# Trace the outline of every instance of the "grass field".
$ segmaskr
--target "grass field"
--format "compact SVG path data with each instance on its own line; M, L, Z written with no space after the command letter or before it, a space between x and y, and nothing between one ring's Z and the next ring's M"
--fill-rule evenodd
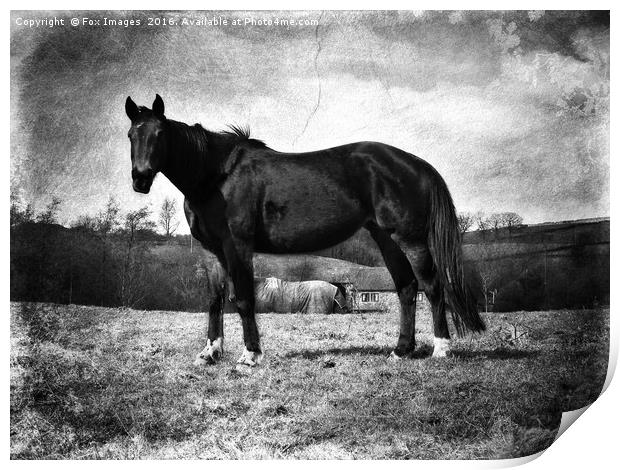
M489 330L485 335L453 341L453 355L446 359L430 359L432 338L429 317L418 318L418 356L395 364L386 358L397 337L397 318L381 314L324 316L263 314L258 317L266 360L261 367L246 373L235 370L235 362L242 349L238 316L225 315L226 355L219 365L201 368L191 365L195 355L203 346L204 322L202 314L175 312L152 312L59 305L11 303L11 455L12 459L263 458L485 459L524 456L546 448L554 439L562 411L579 408L596 400L604 382L608 356L608 310L529 312L487 315Z

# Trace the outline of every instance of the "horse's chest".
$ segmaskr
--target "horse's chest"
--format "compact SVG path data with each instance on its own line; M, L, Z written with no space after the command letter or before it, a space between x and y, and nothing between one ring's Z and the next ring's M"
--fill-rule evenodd
M200 231L199 237L197 237L205 249L212 251L216 250L221 244L221 242L214 232L210 232L207 228Z
M218 223L218 217L209 217L200 211L190 207L190 210L186 210L186 217L193 237L197 239L201 243L203 247L210 251L219 251L219 247L221 246L222 234L221 223Z

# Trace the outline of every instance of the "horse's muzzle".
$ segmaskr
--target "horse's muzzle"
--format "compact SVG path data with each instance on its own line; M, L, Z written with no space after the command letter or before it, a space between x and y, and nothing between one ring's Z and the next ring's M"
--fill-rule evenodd
M133 179L133 187L134 191L145 194L148 194L150 190L153 181L153 177L138 177Z
M137 171L135 168L133 171L132 169L133 187L134 191L141 193L147 194L150 190L156 172L151 169L144 171Z

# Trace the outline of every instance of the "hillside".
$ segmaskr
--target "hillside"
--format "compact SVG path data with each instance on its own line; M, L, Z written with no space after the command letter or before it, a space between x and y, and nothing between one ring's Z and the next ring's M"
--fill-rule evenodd
M609 304L610 282L610 220L606 218L548 223L465 233L463 250L465 257L481 276L484 290L487 294L487 301L494 310L501 310L573 307L582 307Z

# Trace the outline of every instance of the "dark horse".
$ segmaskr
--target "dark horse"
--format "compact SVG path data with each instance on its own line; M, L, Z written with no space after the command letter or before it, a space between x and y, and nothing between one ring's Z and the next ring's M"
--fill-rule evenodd
M485 326L478 312L476 302L464 283L461 253L461 237L452 200L444 180L430 164L411 154L382 143L360 142L318 151L295 154L277 152L249 136L249 132L232 126L229 132L210 132L197 124L193 126L165 118L163 101L158 94L151 108L139 107L128 96L125 107L132 124L130 130L133 187L136 192L148 193L156 174L161 171L185 196L185 211L192 235L217 257L233 286L236 304L241 318L245 347L239 363L253 366L259 363L262 356L254 309L253 252L294 253L320 250L345 240L362 227L368 230L380 249L400 299L400 336L391 357L400 358L412 352L415 346L415 304L420 280L432 307L435 342L433 355L445 356L449 345L449 331L445 313L446 304L450 309L458 332L484 330ZM197 363L213 363L223 354L222 306L225 283L221 283L217 294L210 299L207 345L197 358ZM411 263L398 243L405 244L414 254Z

